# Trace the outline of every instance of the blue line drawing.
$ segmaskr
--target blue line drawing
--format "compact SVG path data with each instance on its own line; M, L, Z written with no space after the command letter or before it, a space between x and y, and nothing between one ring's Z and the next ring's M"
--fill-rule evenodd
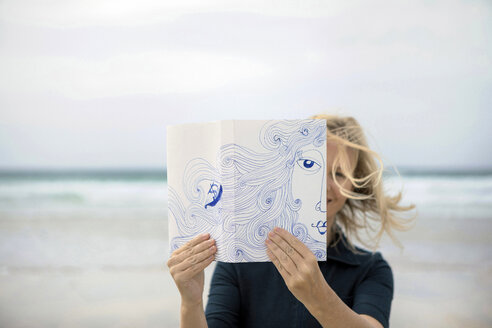
M321 220L317 222L316 225L313 223L312 222L311 226L317 228L319 233L322 235L324 235L326 233L327 229L327 222L325 221L321 221Z
M175 186L169 185L169 218L176 226L177 232L170 240L172 252L200 233L207 232L217 241L218 250L216 260L227 262L260 262L269 261L265 251L265 242L268 232L277 226L281 227L289 231L311 249L318 260L326 260L326 236L320 232L323 221L326 229L325 159L326 143L326 124L324 120L283 120L281 121L270 121L263 125L258 135L260 144L264 150L259 152L235 143L223 144L218 151L216 163L212 164L203 158L197 157L190 160L184 168L183 178L179 187L183 191L184 199L179 196Z
M216 183L212 183L208 192L208 194L211 194L213 198L212 201L206 204L205 205L205 209L209 206L215 206L218 202L220 199L222 195L223 189L222 185L217 185Z

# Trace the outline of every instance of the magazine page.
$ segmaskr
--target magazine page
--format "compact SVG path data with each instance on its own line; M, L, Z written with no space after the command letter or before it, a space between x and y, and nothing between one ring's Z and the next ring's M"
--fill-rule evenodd
M236 120L168 127L169 237L172 251L201 233L208 232L216 240L217 248L216 260L227 262L260 262L269 261L265 244L268 232L277 226L286 229L310 248L319 260L326 260L326 125L324 120L296 120L246 121Z

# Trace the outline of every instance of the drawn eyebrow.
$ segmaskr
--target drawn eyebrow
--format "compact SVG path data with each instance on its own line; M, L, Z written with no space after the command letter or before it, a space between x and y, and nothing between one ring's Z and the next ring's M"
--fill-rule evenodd
M301 151L297 154L299 154L299 158L303 158L308 157L315 159L317 162L322 163L323 163L323 156L319 151L315 149L310 149L312 150L305 151Z

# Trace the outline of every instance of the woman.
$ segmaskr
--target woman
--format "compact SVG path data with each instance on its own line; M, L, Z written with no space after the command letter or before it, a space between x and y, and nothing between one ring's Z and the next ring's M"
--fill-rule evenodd
M359 235L360 231L377 231L372 240L376 246L385 231L392 237L392 229L405 229L404 221L396 215L409 210L414 206L399 206L401 194L391 197L384 195L381 181L382 167L376 165L377 154L369 149L361 128L354 118L318 115L313 119L325 119L327 123L327 167L331 170L326 183L326 215L327 261L319 262L311 251L294 236L278 226L270 231L266 240L267 254L272 262L260 263L218 263L212 279L207 308L204 313L202 301L204 278L203 270L213 261L216 251L215 242L207 233L197 237L175 251L167 263L181 295L181 327L235 327L388 327L390 308L393 295L393 278L391 269L379 252L373 253L354 246L353 239L363 242Z

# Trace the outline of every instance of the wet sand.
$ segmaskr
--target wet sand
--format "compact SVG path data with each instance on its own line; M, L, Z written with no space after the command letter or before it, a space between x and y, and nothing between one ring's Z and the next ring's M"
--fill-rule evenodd
M143 211L113 210L84 211L1 211L0 216L0 327L179 327L179 295L165 265L167 258L167 230L164 210ZM395 294L390 322L392 327L492 327L492 239L489 235L492 230L492 219L443 219L420 216L414 229L398 235L405 247L403 251L384 240L381 251L392 266L395 278ZM212 265L206 271L206 289L213 270Z

